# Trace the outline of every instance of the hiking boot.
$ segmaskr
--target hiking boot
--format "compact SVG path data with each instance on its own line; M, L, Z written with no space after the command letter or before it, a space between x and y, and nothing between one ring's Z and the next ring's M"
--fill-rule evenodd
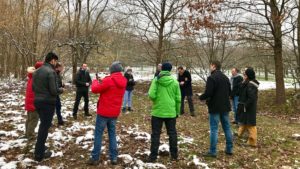
M125 113L126 112L126 108L124 106L122 109L122 113Z
M218 156L215 154L213 154L209 152L208 152L204 154L203 153L203 157L207 157L216 158Z
M111 165L117 165L117 160L111 160Z
M85 113L86 118L87 117L92 116L91 114L87 113Z
M195 117L195 113L194 112L190 112L190 115L193 117Z
M149 158L145 161L148 163L155 163L157 159L152 157L147 157Z
M35 155L34 160L40 162L44 159L50 158L52 154L52 152L48 151L47 150L44 154L44 157L36 156Z
M225 152L226 155L231 156L233 155L233 152Z
M64 125L64 121L59 121L58 124L59 125L63 126Z
M134 110L130 107L128 107L128 111L130 112Z
M87 163L89 165L97 166L100 162L99 160L95 160L91 158L90 158Z

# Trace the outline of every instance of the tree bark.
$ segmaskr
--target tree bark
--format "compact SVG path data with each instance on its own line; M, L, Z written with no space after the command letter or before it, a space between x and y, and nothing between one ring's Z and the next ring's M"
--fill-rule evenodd
M269 80L268 75L268 68L266 63L264 63L264 70L265 80L268 81Z
M283 104L286 102L286 98L284 80L284 71L283 64L282 51L283 53L282 46L282 33L281 14L278 9L277 6L278 5L276 1L275 0L271 0L270 2L271 14L271 19L273 27L273 31L272 31L274 39L274 44L273 48L274 52L275 70L276 91L276 103L279 104Z

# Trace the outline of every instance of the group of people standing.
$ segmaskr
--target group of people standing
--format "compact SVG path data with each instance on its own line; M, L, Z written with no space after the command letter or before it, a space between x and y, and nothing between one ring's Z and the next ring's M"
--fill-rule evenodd
M249 130L250 134L248 143L252 146L257 146L256 115L257 89L259 84L255 79L255 72L251 67L245 70L243 79L235 80L238 76L233 74L231 81L221 71L221 66L220 62L216 61L210 64L211 75L208 77L205 92L198 98L207 103L209 112L210 134L210 147L209 152L204 156L216 157L217 153L218 131L218 123L221 122L226 138L226 147L225 152L228 156L233 154L232 131L230 127L229 116L229 111L231 110L230 99L233 98L233 108L236 113L234 122L240 125L238 135L241 136L245 130ZM120 62L113 62L109 69L110 74L104 78L100 78L96 73L96 78L92 80L88 71L86 64L82 64L76 76L75 82L76 86L76 97L73 110L73 117L76 121L80 99L84 96L84 108L85 116L92 116L89 112L89 96L88 98L89 87L91 87L91 92L95 94L100 94L97 104L97 112L94 137L94 146L91 153L91 157L88 161L88 165L98 165L100 162L100 156L103 132L107 127L109 139L109 152L111 164L116 165L118 156L116 135L116 125L117 119L121 112L132 111L132 93L135 83L132 73L132 69L128 68L123 76L123 68ZM59 95L65 91L60 73L64 70L62 64L58 63L58 56L51 52L46 55L44 62L37 62L35 67L28 71L28 80L26 92L25 109L28 111L26 125L26 137L31 139L34 138L34 130L40 118L40 124L35 148L34 157L36 161L40 161L51 156L51 153L45 145L46 140L48 135L48 131L52 124L53 115L56 109L59 125L63 125L64 122L61 116L61 105ZM153 103L151 114L151 144L148 162L155 162L157 158L160 141L160 136L163 124L165 124L169 138L171 160L178 161L178 153L176 124L176 120L180 115L184 114L184 101L187 97L191 116L195 116L195 111L192 97L193 95L191 74L182 67L178 67L178 80L171 76L172 65L167 62L159 65L159 69L151 83L148 94Z

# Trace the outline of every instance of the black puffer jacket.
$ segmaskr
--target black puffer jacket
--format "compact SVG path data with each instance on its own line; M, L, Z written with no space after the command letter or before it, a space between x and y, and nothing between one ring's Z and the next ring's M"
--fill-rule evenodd
M127 80L127 83L126 90L131 91L134 89L135 82L132 74L130 74L126 72L124 75Z
M214 70L208 78L207 80L205 92L198 98L201 100L206 100L208 105L209 113L220 113L229 112L231 109L229 97L230 97L231 89L230 83L228 77L218 70Z
M77 90L88 90L89 86L86 86L86 82L87 83L91 84L91 78L89 72L85 70L80 69L77 73L76 76L76 84Z
M41 101L48 104L56 104L56 96L63 92L63 90L58 88L57 81L57 75L52 65L48 63L44 63L44 65L38 69L33 73L33 90L35 94L35 98L34 101Z
M252 80L254 81L246 81L241 84L239 92L239 99L238 112L239 122L244 125L256 125L256 112L257 108L258 90L259 82L256 80Z
M181 83L179 82L184 82L184 85L180 85L180 87L182 95L188 96L192 96L193 95L192 88L192 81L190 71L189 73L186 69L182 75L178 74L178 82Z

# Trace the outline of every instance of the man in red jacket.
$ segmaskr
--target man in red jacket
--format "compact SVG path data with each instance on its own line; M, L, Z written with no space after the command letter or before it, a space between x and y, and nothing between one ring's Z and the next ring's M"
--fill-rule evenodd
M94 147L91 153L91 157L88 162L89 165L98 165L100 161L99 160L100 155L102 138L103 132L107 125L108 130L109 140L109 148L111 164L116 165L117 163L117 157L118 153L117 148L116 133L115 133L117 117L119 116L121 108L123 96L125 92L127 81L125 77L123 76L121 72L123 68L120 62L113 62L110 68L110 76L106 77L102 80L97 79L93 80L91 88L92 92L96 94L100 94L97 107L97 113L95 131L94 143Z
M27 138L29 140L33 140L34 138L34 131L37 125L39 118L37 111L35 110L34 101L34 93L32 89L32 75L36 69L37 69L43 65L43 62L37 62L34 67L28 67L27 72L29 73L27 74L28 78L26 89L25 100L25 109L27 112L27 117L25 125L25 138Z

